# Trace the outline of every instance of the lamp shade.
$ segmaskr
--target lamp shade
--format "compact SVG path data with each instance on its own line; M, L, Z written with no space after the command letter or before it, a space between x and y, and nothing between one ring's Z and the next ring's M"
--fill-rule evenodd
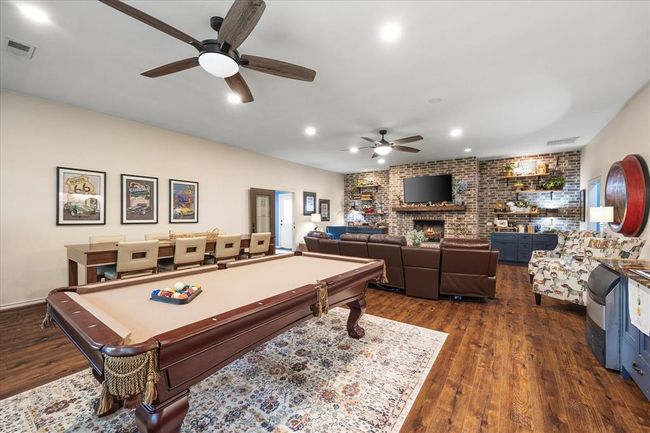
M321 222L321 214L317 213L312 213L310 216L310 221L313 222Z
M614 209L611 205L606 207L591 207L589 212L589 216L590 222L601 223L608 223L614 221Z

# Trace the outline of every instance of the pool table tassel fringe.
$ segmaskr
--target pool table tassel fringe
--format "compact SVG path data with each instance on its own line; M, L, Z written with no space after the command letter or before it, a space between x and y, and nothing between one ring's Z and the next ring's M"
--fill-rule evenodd
M322 281L318 281L316 287L317 301L314 310L314 314L317 318L321 318L324 314L328 314L329 310L328 293L328 284Z
M51 314L51 308L49 304L45 304L47 305L45 315L41 324L41 329L49 328L54 326L55 324L53 320L53 318Z
M144 403L150 405L157 398L156 383L158 379L157 370L157 360L155 351L149 351L138 355L119 357L104 355L104 378L101 397L97 409L97 415L102 415L110 412L115 398L121 400L144 393L143 399Z
M382 274L380 278L380 282L381 284L385 284L389 282L388 278L387 277L387 270L385 261L384 260L383 266L383 270Z

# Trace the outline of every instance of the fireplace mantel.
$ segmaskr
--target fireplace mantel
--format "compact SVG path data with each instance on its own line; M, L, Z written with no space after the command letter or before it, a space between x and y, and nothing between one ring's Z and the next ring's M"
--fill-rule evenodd
M393 207L392 210L396 212L405 213L431 212L463 212L467 209L465 205L440 205L436 206L405 206Z

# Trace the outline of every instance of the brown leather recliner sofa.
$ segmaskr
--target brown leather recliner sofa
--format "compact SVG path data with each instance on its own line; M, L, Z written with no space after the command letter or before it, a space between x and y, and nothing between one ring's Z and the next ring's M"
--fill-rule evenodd
M494 298L496 289L496 274L499 252L491 249L489 240L443 238L440 246L442 253L440 287L440 294L451 295L468 296Z
M328 239L326 234L319 232L310 232L305 238L307 249L313 252L357 257L382 259L386 263L387 285L405 290L406 295L431 299L439 299L439 294L484 297L494 297L496 282L496 266L498 258L498 251L491 251L489 241L469 239L444 239L440 249L413 247L406 246L406 238L402 236L394 236L382 234L342 234L339 241Z

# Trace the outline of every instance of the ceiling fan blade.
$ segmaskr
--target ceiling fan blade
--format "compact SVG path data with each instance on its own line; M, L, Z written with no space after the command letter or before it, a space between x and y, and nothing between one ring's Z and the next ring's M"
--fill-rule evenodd
M399 139L392 142L392 143L397 145L402 144L404 144L421 140L423 140L423 137L419 135L415 135L417 136L413 136Z
M375 152L373 152L373 154L371 158L375 158L380 157L378 156L380 155Z
M376 140L372 139L368 137L360 137L365 140L373 143L373 144L377 143Z
M292 79L311 82L315 79L316 71L301 66L277 60L262 57L247 55L242 55L241 59L249 61L247 65L243 65L243 67L265 73Z
M420 152L420 149L415 148L406 146L395 145L393 148L394 150L407 152L412 153L416 153Z
M141 73L141 75L151 78L154 78L178 72L189 69L194 67L199 66L198 57L194 57L190 58L181 60L157 67L153 68Z
M264 0L235 0L224 19L218 34L218 41L228 43L232 49L237 49L253 30L261 17L266 6Z
M195 38L139 10L119 0L98 0L101 2L152 27L193 46L199 51L203 51L204 49L203 45Z
M240 96L242 103L246 103L251 102L254 100L251 92L244 79L239 72L234 75L229 77L224 78L226 82L230 88L233 92Z

